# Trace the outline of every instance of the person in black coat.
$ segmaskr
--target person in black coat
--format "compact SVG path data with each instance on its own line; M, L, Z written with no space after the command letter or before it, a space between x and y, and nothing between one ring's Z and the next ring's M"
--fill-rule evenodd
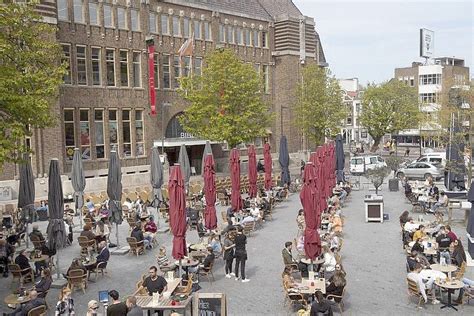
M31 266L30 266L28 257L26 255L26 249L23 249L15 259L15 264L17 264L20 268L20 270L26 270L21 273L24 275L25 275L31 272Z
M239 281L239 268L240 266L240 271L242 282L249 282L250 280L246 278L245 271L245 265L247 258L247 253L246 249L247 237L243 234L243 230L242 226L238 226L238 232L234 239L235 249L234 255L235 259L235 279Z
M321 291L317 291L315 294L315 298L316 298L313 304L311 305L310 316L314 316L325 315L332 316L333 314L332 309L330 304L324 297Z

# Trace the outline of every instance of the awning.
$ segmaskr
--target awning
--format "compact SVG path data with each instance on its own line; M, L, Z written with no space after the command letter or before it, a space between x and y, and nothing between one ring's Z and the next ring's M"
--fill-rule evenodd
M183 144L187 146L204 145L206 144L206 140L204 139L188 138L169 138L164 140L164 143L160 140L155 140L154 142L154 146L158 147L162 147L162 145L167 148L172 147L179 147ZM219 144L219 142L214 142L210 141L211 144Z

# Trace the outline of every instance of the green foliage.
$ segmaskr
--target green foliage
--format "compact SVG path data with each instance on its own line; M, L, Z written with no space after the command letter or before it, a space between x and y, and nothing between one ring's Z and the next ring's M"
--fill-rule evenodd
M391 170L387 167L380 167L378 168L370 169L366 171L366 176L372 183L373 184L376 191L376 194L378 194L378 190L381 185L382 185L385 178L390 174Z
M403 158L398 156L397 156L392 155L385 158L385 161L390 171L394 171L395 172L399 168L401 163L403 162ZM394 176L395 178L395 173Z
M324 137L333 137L340 132L340 127L341 123L346 117L346 110L343 103L343 95L337 80L333 77L328 69L322 68L315 65L310 65L304 68L302 81L298 84L296 92L297 101L295 126L303 131L310 140L314 141L318 145L324 143Z
M268 106L264 102L262 96L263 87L261 79L251 65L243 63L231 50L216 50L206 56L202 76L193 76L180 78L180 95L191 104L180 118L180 122L187 132L199 137L215 141L226 141L232 149L240 143L252 141L254 138L264 136L271 117Z
M31 135L28 126L32 128L42 128L53 125L54 119L50 111L52 106L56 101L56 96L66 67L60 64L62 53L60 47L55 41L55 28L45 23L41 23L41 17L33 11L35 0L27 4L8 4L0 6L0 121L0 168L6 162L20 162L24 152L29 152L24 143L25 136Z
M415 87L410 87L401 81L396 80L392 80L379 85L369 85L364 93L362 101L363 107L361 113L360 121L374 140L372 151L376 151L382 137L386 134L395 132L406 129L414 128L418 129L421 121L421 113L419 108L418 97Z

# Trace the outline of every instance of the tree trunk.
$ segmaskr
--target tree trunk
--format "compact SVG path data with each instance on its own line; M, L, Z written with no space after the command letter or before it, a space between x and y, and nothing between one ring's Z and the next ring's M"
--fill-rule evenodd
M376 137L378 138L374 138L374 143L371 148L370 151L370 152L374 153L375 152L379 149L379 145L382 137Z

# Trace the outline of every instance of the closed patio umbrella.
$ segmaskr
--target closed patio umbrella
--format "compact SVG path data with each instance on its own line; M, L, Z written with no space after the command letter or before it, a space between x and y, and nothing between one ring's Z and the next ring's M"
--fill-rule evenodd
M470 212L466 229L467 233L470 234L471 238L474 238L474 180L471 184L467 197L468 201L472 202L471 203L471 208Z
M289 168L289 164L290 160L287 143L287 138L283 135L280 139L279 158L279 162L281 169L281 181L283 185L285 184L289 185L291 182Z
M34 215L35 210L34 206L35 192L34 179L33 175L30 161L29 157L25 154L25 163L20 164L20 179L18 197L18 208L21 208L22 212L22 216L25 220L27 225L32 222ZM27 248L29 245L29 238L26 238ZM27 228L28 231L28 225Z
M446 159L447 159L445 175L444 183L447 190L449 191L453 190L457 183L464 186L465 166L464 157L460 154L464 152L464 144L460 143L456 143L452 141L448 145L446 151Z
M49 222L47 227L48 247L50 250L57 253L57 250L64 247L66 243L67 234L65 228L63 217L64 211L64 200L61 177L58 159L52 159L50 162L48 181L48 196L49 218ZM60 278L59 263L59 255L57 254L56 257L56 263L57 277Z
M184 178L186 193L188 188L191 174L191 168L188 155L187 152L186 147L183 143L180 148L179 156L178 158L178 162L182 172L183 180Z
M264 148L264 165L265 171L264 184L265 190L269 191L271 189L272 185L272 165L271 150L270 145L269 143L265 143Z
M257 195L257 166L256 153L254 145L250 145L248 148L248 173L249 187L249 191L248 193L250 198L255 198Z
M163 167L159 155L158 148L153 146L151 155L150 176L150 182L153 189L153 196L152 205L158 208L159 203L163 201L162 195L161 188L163 184Z
M80 226L82 229L82 208L84 204L84 191L86 183L83 168L81 151L77 148L75 148L74 151L73 159L71 176L71 180L72 186L74 190L75 212L79 211L80 221Z
M168 187L169 193L169 219L170 227L174 237L173 242L172 255L174 259L179 260L180 264L179 270L181 275L181 261L187 253L185 235L186 237L186 214L185 210L186 204L185 185L180 166L177 164L171 168Z
M204 171L204 191L206 204L205 211L205 227L210 230L217 228L217 221L215 205L216 201L216 192L214 159L212 154L208 153L205 160Z
M122 175L120 161L117 153L114 149L110 153L109 167L108 171L107 186L107 194L109 198L109 211L111 215L110 220L111 222L116 224L116 231L117 247L119 247L119 241L118 226L123 222L122 213L121 201L122 195Z
M204 149L202 158L201 171L201 175L204 176L204 171L205 161L208 154L214 155L213 154L211 145L209 141L206 141L206 143Z
M336 137L336 147L335 151L336 159L336 168L337 182L345 181L344 176L345 159L343 146L342 137L339 133Z
M304 233L304 248L306 257L312 260L316 259L321 253L321 243L318 231L317 230L317 190L315 180L315 167L312 162L308 162L305 166L303 176L303 186L300 195L300 200L303 207L306 226Z
M242 207L242 203L240 191L240 163L239 150L235 148L231 150L230 161L230 165L229 165L231 181L231 205L234 212L239 211Z

